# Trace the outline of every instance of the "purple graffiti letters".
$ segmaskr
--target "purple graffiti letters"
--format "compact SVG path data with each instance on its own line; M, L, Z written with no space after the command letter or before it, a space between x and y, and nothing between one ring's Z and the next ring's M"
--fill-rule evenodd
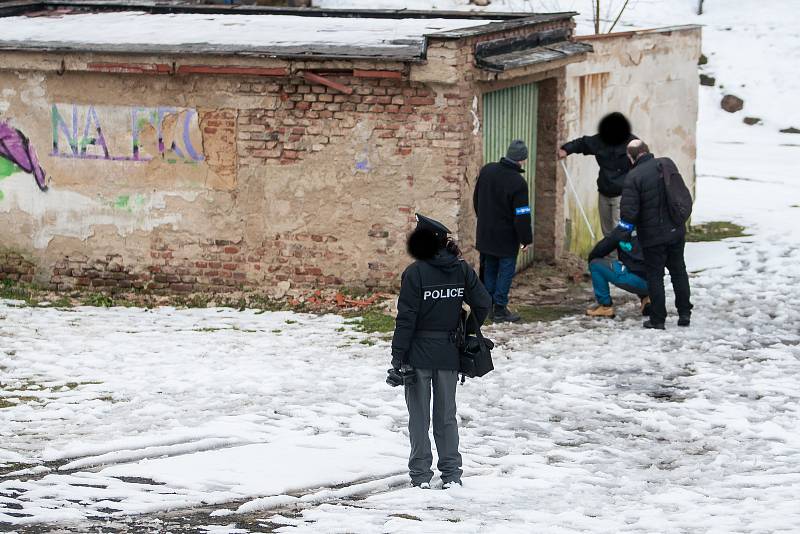
M25 172L34 176L37 185L41 191L47 191L46 176L45 172L40 165L35 151L28 139L21 131L12 127L4 121L0 121L0 157L5 158L16 165Z
M129 136L130 143L123 147L110 145L101 126L100 114L94 106L88 106L84 110L75 105L71 106L71 129L56 103L52 107L53 156L64 158L91 159L103 159L117 161L147 162L153 159L148 153L156 154L172 163L177 161L190 162L202 161L205 157L193 147L191 136L193 121L197 116L196 110L167 107L148 108L135 106L130 108L130 131L121 136L112 136L120 145L119 140ZM168 147L164 137L164 122L167 117L176 114L183 114L184 119L181 125L183 132L176 132ZM156 137L155 146L147 147L142 144L141 132L151 126L155 131ZM81 114L84 118L83 138L78 138L78 124ZM63 137L70 147L69 151L61 151L58 144ZM92 154L89 150L92 146L102 148L102 154ZM174 154L175 158L167 157L170 151ZM132 152L126 154L127 149Z

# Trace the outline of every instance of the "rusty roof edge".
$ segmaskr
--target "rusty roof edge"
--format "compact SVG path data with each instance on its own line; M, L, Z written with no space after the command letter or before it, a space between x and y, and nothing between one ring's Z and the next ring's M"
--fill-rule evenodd
M183 57L201 56L244 57L290 61L370 61L384 63L420 63L425 61L417 48L412 52L409 47L372 48L368 54L361 50L343 46L339 47L318 47L314 48L294 47L276 47L270 48L229 46L197 45L188 46L180 45L94 45L87 43L39 42L10 42L0 42L0 52L37 52L51 54L74 54L87 53L129 56L146 56L157 55Z
M549 22L572 18L579 13L575 12L558 12L554 13L533 14L529 13L523 17L512 20L495 22L476 26L470 26L460 29L429 33L424 35L425 39L431 39L454 40L475 36L492 34Z
M22 15L34 11L40 11L46 8L46 1L24 0L20 1L0 2L0 17L4 17Z
M695 24L688 24L684 25L678 25L654 28L650 28L644 29L602 34L595 34L574 36L574 40L579 41L586 41L607 39L614 38L628 37L638 35L655 34L688 31L702 29L703 25Z

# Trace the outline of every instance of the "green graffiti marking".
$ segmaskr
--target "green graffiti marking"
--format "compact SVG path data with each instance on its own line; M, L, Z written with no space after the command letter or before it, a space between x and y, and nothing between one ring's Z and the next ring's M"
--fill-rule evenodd
M113 207L117 209L126 209L130 210L129 203L130 198L129 195L122 195L117 197L113 203Z
M22 172L20 168L15 164L8 160L4 158L0 157L0 180L18 172Z

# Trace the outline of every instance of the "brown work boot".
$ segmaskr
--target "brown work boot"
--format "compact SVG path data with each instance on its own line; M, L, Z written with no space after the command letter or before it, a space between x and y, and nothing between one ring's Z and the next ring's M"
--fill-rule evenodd
M586 315L591 317L608 318L613 319L615 316L615 310L613 306L598 305L598 306L592 308L586 309Z
M641 297L640 307L642 316L649 316L651 308L651 300L649 296Z

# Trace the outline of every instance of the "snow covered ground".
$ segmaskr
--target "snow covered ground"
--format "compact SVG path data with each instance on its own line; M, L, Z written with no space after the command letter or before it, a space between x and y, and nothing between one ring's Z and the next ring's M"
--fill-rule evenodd
M731 220L746 225L751 236L719 243L690 245L688 256L696 308L691 329L641 330L634 308L626 306L612 323L573 317L556 322L490 328L488 334L500 343L495 353L496 372L459 388L459 414L465 469L463 489L420 491L405 486L406 412L400 391L384 385L389 345L378 335L362 334L342 318L222 309L186 310L162 309L32 308L5 301L0 310L0 526L24 532L39 523L62 524L79 531L130 527L133 532L165 530L151 512L204 510L191 528L212 532L483 532L800 532L800 263L800 135L780 134L778 129L800 125L797 108L789 105L800 84L795 66L800 39L793 1L743 2L723 13L720 1L708 0L704 17L691 16L692 1L631 1L632 12L643 25L701 21L706 23L707 70L746 99L745 112L730 116L719 110L720 89L702 88L696 221ZM765 123L751 128L740 123L744 114L761 116Z

